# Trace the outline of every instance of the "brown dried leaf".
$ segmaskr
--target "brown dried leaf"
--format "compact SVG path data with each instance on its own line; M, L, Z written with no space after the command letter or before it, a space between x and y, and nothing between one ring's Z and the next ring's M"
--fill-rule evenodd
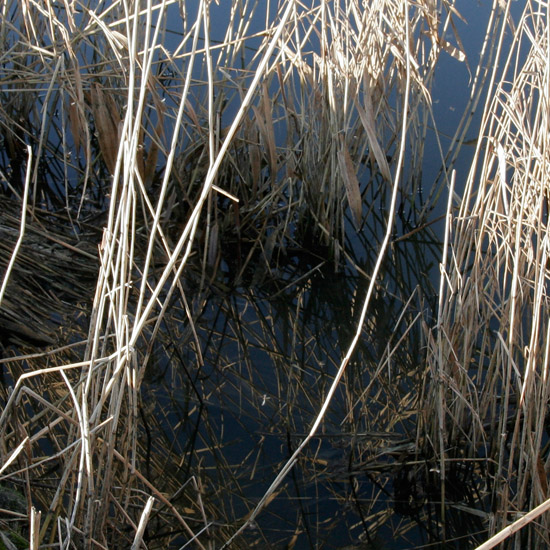
M80 111L76 102L71 99L68 108L68 112L69 122L74 143L75 151L78 155L78 152L83 143L83 139L82 139L85 134L84 127L81 117Z
M158 156L159 148L157 139L153 139L149 150L147 154L147 157L144 174L144 180L146 188L149 188L154 178L155 172L157 165ZM159 132L157 124L157 128L155 128L155 133L157 137Z
M118 127L121 119L116 105L112 97L104 92L98 83L93 83L91 90L91 102L92 112L97 132L100 149L107 167L110 173L114 175L118 153L119 144Z
M260 183L261 173L261 153L259 145L259 139L257 127L248 118L244 128L246 142L248 143L248 151L250 158L252 193L253 197L255 197Z
M185 104L186 112L189 118L194 125L195 129L196 130L200 131L202 127L199 121L197 114L190 101L186 100Z
M74 91L71 95L69 109L69 120L77 154L81 145L83 148L86 161L90 162L90 138L88 124L86 118L86 100L90 101L90 94L84 92L81 75L81 69L77 58L73 51L69 50L70 62L72 66L71 72L74 77Z
M265 130L265 135L264 137L269 154L272 177L274 178L278 169L275 135L272 114L272 105L268 88L266 83L264 81L262 88L262 100L261 100L265 124L264 126Z
M218 236L219 232L219 227L217 223L214 223L211 228L209 239L207 257L207 262L210 267L214 267L217 261L218 255L218 248L219 240Z
M338 162L344 183L347 197L355 226L359 230L362 218L362 200L360 192L359 182L357 178L355 168L347 147L343 138L341 138L341 146L338 152Z
M374 156L382 175L387 181L391 181L392 179L388 163L384 152L378 141L376 129L374 111L369 87L368 86L364 95L365 101L365 109L356 98L354 100L359 116L367 134L370 150Z
M269 139L269 132L266 126L266 122L260 110L256 106L252 106L252 110L254 114L254 122L258 130L262 141L264 145L264 149L266 149L270 158L270 164L273 163L273 159L271 157L272 151L270 150ZM276 173L272 172L272 177L274 177ZM271 164L271 168L273 171L273 165Z
M144 177L146 188L150 185L153 179L157 163L159 149L159 145L164 134L164 120L165 106L158 94L155 86L156 78L151 77L148 83L148 87L151 93L156 112L158 119L157 124L154 129L154 134L150 148L147 155Z

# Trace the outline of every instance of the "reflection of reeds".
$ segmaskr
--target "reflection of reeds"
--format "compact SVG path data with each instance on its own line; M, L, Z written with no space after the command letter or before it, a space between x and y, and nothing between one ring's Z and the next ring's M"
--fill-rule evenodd
M4 47L1 116L5 192L21 194L27 142L36 161L31 181L33 209L66 210L66 226L81 236L83 219L98 210L107 216L99 251L99 271L87 335L75 329L59 349L4 361L16 386L4 395L0 429L3 476L43 512L33 516L33 545L97 548L182 547L188 543L204 549L228 541L242 524L251 526L239 544L295 544L305 532L311 544L337 528L341 517L314 520L304 503L291 521L276 499L302 503L301 494L314 495L318 519L325 498L353 508L355 523L348 528L355 540L374 541L376 529L394 516L387 495L393 492L403 499L394 511L409 518L394 529L397 537L426 522L424 504L442 495L433 448L445 469L456 458L454 501L467 498L456 487L480 468L467 462L487 439L489 404L500 414L500 431L507 427L512 395L495 373L504 358L509 382L523 363L515 355L523 353L510 332L502 332L490 359L486 352L492 336L464 341L458 313L443 311L436 332L428 333L429 363L435 381L423 381L419 350L426 343L419 324L427 302L417 287L427 271L426 247L404 252L400 238L392 240L398 196L400 227L412 240L429 221L422 215L434 205L420 203L423 145L430 122L430 86L441 51L462 59L462 51L447 41L455 10L446 2L347 2L283 3L276 16L257 14L248 2L232 2L224 41L212 42L209 32L221 7L198 1L193 15L185 2L103 4L95 10L73 3L6 2L0 28ZM504 442L495 448L495 496L522 510L529 479L527 416L516 416L513 442L522 442L522 454L513 454ZM502 304L517 309L528 288L523 271L516 271L513 305L503 295L482 303L488 316ZM486 254L477 265L483 269L476 296L511 264L506 255L495 268ZM432 401L438 404L443 434L428 420L418 428L417 415L430 415ZM456 444L461 434L471 447L470 456L450 456L445 444ZM368 282L349 289L337 269L367 275ZM459 240L453 258L464 276L470 257ZM479 237L465 211L456 238ZM523 393L514 397L523 407L538 380L532 368ZM513 475L519 463L514 497L503 493L502 476ZM279 484L261 498L255 481L260 475ZM529 280L539 289L546 257L538 247L538 271ZM504 389L502 401L475 395L476 384L484 390ZM25 249L17 258L14 284L29 262ZM469 384L467 364L489 369ZM525 329L530 317L514 315L514 334ZM505 153L500 165L511 164L513 148L498 137ZM275 505L270 515L256 517L257 502ZM443 379L457 391L453 402L437 384ZM66 281L79 279L79 266L71 266ZM518 205L504 193L507 216ZM259 18L267 22L259 33L251 28ZM343 496L337 489L343 478L350 488ZM175 30L179 40L170 48L167 39ZM340 326L364 318L364 327ZM245 454L234 439L252 444ZM318 434L309 430L325 416ZM533 366L537 350L523 360ZM352 246L365 248L359 261ZM539 159L532 153L529 171ZM471 354L486 353L474 363Z

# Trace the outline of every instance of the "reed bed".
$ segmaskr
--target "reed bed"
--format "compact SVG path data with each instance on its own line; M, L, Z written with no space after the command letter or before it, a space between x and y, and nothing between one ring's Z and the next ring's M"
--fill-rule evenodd
M435 248L429 215L444 188L471 119L465 116L448 151L438 144L444 169L425 200L421 192L423 147L429 128L437 125L431 107L430 91L440 55L465 60L454 22L459 15L452 2L300 2L260 3L160 2L58 3L4 1L0 29L3 47L0 115L3 192L17 199L30 217L21 250L17 250L1 310L9 310L24 276L41 212L49 212L43 233L75 248L67 269L44 259L53 272L38 281L49 297L64 298L91 268L97 270L95 292L86 305L65 304L63 321L41 330L56 342L44 353L20 347L1 361L11 387L2 387L0 482L22 498L8 527L12 536L27 536L33 548L237 548L332 544L344 525L351 544L366 546L378 543L377 532L406 540L414 530L423 529L437 499L436 523L461 510L449 506L478 496L449 492L450 445L464 449L468 476L477 476L480 451L495 484L482 498L498 498L501 516L471 522L469 509L451 539L504 526L509 510L521 510L542 500L529 492L539 458L524 458L529 449L541 449L543 420L534 440L523 412L532 395L545 400L534 366L545 325L531 339L524 297L537 295L537 319L542 321L545 254L540 247L528 254L535 233L542 240L541 224L531 218L531 235L522 235L529 194L508 186L540 175L544 149L528 149L545 135L539 129L520 142L512 140L517 108L505 110L507 91L499 88L486 113L487 156L486 186L476 187L474 171L451 237L452 250L437 325L430 331L433 294L426 277ZM487 29L487 47L477 69L468 109L474 108L485 85L483 67L493 60L495 29L506 19L502 13ZM520 37L534 39L533 59L546 48L541 21L525 13L513 52L519 52ZM468 323L459 316L477 295L484 319L461 339ZM91 227L102 230L95 262L79 250ZM496 421L501 434L513 422L512 439L489 447L489 423ZM496 312L509 307L514 327L494 335ZM513 302L506 299L506 288L486 292L512 269ZM512 80L512 86L535 86L531 67ZM503 231L516 211L522 213L513 230ZM429 541L442 539L438 528L427 527ZM524 105L545 103L533 90ZM481 277L469 286L460 286L473 272ZM299 502L308 501L290 514L286 503ZM401 246L415 240L413 256ZM337 515L324 505L337 500ZM427 367L419 360L428 347ZM521 256L525 268L512 267Z
M429 426L427 444L438 451L442 502L449 484L448 477L453 465L467 458L475 464L472 470L485 488L485 495L478 505L488 523L490 534L495 534L548 499L548 330L548 194L547 185L550 160L548 145L548 3L527 2L522 18L516 26L511 51L499 52L504 62L491 74L492 88L484 108L483 123L464 197L457 213L449 211L448 226L449 246L443 261L439 313L436 326L429 334L428 372L433 383L426 397L424 426ZM548 544L548 517L542 514L535 522L531 519L505 543L511 548L546 548ZM482 548L493 547L515 531L509 530Z

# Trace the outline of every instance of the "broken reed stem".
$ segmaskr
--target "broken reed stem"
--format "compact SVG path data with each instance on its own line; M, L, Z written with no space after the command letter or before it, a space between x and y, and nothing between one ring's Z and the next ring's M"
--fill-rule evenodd
M40 546L40 538L39 536L40 532L41 512L36 510L35 506L31 506L30 527L30 550L39 550Z
M522 529L527 525L532 522L544 513L550 510L550 498L532 510L528 512L523 516L497 533L484 543L477 547L476 550L490 550L507 539L515 533Z
M131 550L140 550L143 537L152 508L155 500L154 497L150 496L147 501L146 506L145 506L141 515L139 523L134 540L131 547Z

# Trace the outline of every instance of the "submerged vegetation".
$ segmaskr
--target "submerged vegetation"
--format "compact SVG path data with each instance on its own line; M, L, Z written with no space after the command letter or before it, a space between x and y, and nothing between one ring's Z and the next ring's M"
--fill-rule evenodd
M223 2L114 0L99 3L7 0L2 4L0 90L1 286L0 548L374 548L429 545L444 548L492 547L502 541L511 548L548 548L548 362L549 358L548 232L550 164L548 2L527 0L520 20L512 18L509 1L494 0L479 58L468 58L460 37L461 5L450 0ZM471 73L463 115L449 137L440 131L433 90L444 58ZM469 171L459 163L464 144L476 146ZM424 163L434 153L441 170L432 177ZM479 128L471 123L475 114L483 113Z

